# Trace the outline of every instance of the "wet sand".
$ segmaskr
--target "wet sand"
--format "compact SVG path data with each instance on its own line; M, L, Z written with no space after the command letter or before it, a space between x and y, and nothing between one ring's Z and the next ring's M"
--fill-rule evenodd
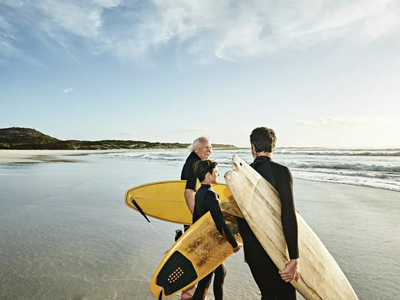
M70 158L65 158L64 161L74 161L73 156L79 156L93 154L115 153L118 152L131 152L136 150L0 150L0 163L23 162L30 162L53 161L60 161L62 157L68 156Z
M123 199L126 190L143 183L176 178L181 166L150 162L111 159L102 154L89 156L65 157L80 160L75 164L57 163L0 163L0 299L125 299L148 300L155 299L149 289L149 283L166 250L173 244L174 232L182 226L151 219L154 230L142 216L125 206ZM400 254L400 226L398 220L400 209L400 193L383 190L339 184L313 182L294 179L296 208L335 258L348 278L360 299L400 299L400 264L398 258ZM260 299L260 294L243 259L243 251L233 255L226 261L227 273L225 284L225 299ZM58 152L49 156L57 157L68 154ZM208 297L214 300L211 289ZM220 168L222 175L228 170ZM169 298L177 300L179 296Z

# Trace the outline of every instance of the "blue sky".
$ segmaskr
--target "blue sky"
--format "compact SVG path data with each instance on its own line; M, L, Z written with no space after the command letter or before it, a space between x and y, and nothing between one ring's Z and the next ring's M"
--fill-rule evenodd
M125 139L170 142L189 142L201 135L208 135L212 142L248 146L248 136L255 126L273 127L278 135L278 146L373 147L400 147L400 2L391 0L295 1L168 0L140 1L104 0L28 1L0 0L0 128L15 126L33 128L60 139L98 140L103 139Z

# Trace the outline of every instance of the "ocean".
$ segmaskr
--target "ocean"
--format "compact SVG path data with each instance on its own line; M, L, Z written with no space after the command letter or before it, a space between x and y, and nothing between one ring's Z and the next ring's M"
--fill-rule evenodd
M294 178L324 182L331 182L385 189L396 191L400 191L400 149L345 149L341 148L337 149L315 148L285 148L276 150L273 155L273 160L287 166L291 169ZM187 155L187 151L165 151L163 152L140 152L108 154L109 157L113 157L119 159L126 159L152 161L156 161L178 165L182 165ZM236 150L232 151L224 150L214 150L211 158L218 162L220 167L230 168L232 155L236 154L249 163L253 160L250 149L246 150Z
M175 230L182 226L151 219L151 227L144 218L124 204L124 193L128 189L141 184L162 180L179 179L182 165L188 153L184 151L139 151L133 152L69 156L63 156L61 160L32 163L0 163L0 299L50 299L92 300L99 299L127 299L146 300L155 299L149 291L149 283L164 254L173 244ZM346 275L360 299L400 299L400 226L398 220L400 209L399 176L399 151L394 149L368 150L346 149L278 149L272 159L291 168L294 178L296 208L332 254ZM225 298L230 300L245 299L260 299L260 294L243 259L243 252L231 256L226 262L228 273L225 285ZM252 159L249 150L223 151L214 150L212 158L219 162L220 174L230 170L229 161L235 153L251 163ZM169 299L177 300L180 296L174 296ZM214 299L210 290L209 299Z

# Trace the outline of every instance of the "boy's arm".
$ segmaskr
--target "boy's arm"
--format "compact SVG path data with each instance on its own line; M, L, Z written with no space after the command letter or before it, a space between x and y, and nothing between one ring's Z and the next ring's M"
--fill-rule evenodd
M208 192L205 196L205 201L208 205L211 215L214 221L219 232L223 235L225 239L229 241L233 248L237 248L238 244L230 230L226 224L221 211L218 199L216 193L212 192Z

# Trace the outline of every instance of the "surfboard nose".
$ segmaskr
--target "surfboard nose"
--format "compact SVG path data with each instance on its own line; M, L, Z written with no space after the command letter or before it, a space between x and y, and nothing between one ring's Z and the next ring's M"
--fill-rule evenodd
M224 176L224 177L226 181L228 178L228 181L231 177L231 173L234 171L230 171L226 172Z
M233 170L226 172L224 176L225 180L230 179L234 171L238 171L241 164L237 155L233 155L232 160L232 168Z
M232 168L234 171L238 171L238 170L242 165L242 161L235 153L232 158Z

